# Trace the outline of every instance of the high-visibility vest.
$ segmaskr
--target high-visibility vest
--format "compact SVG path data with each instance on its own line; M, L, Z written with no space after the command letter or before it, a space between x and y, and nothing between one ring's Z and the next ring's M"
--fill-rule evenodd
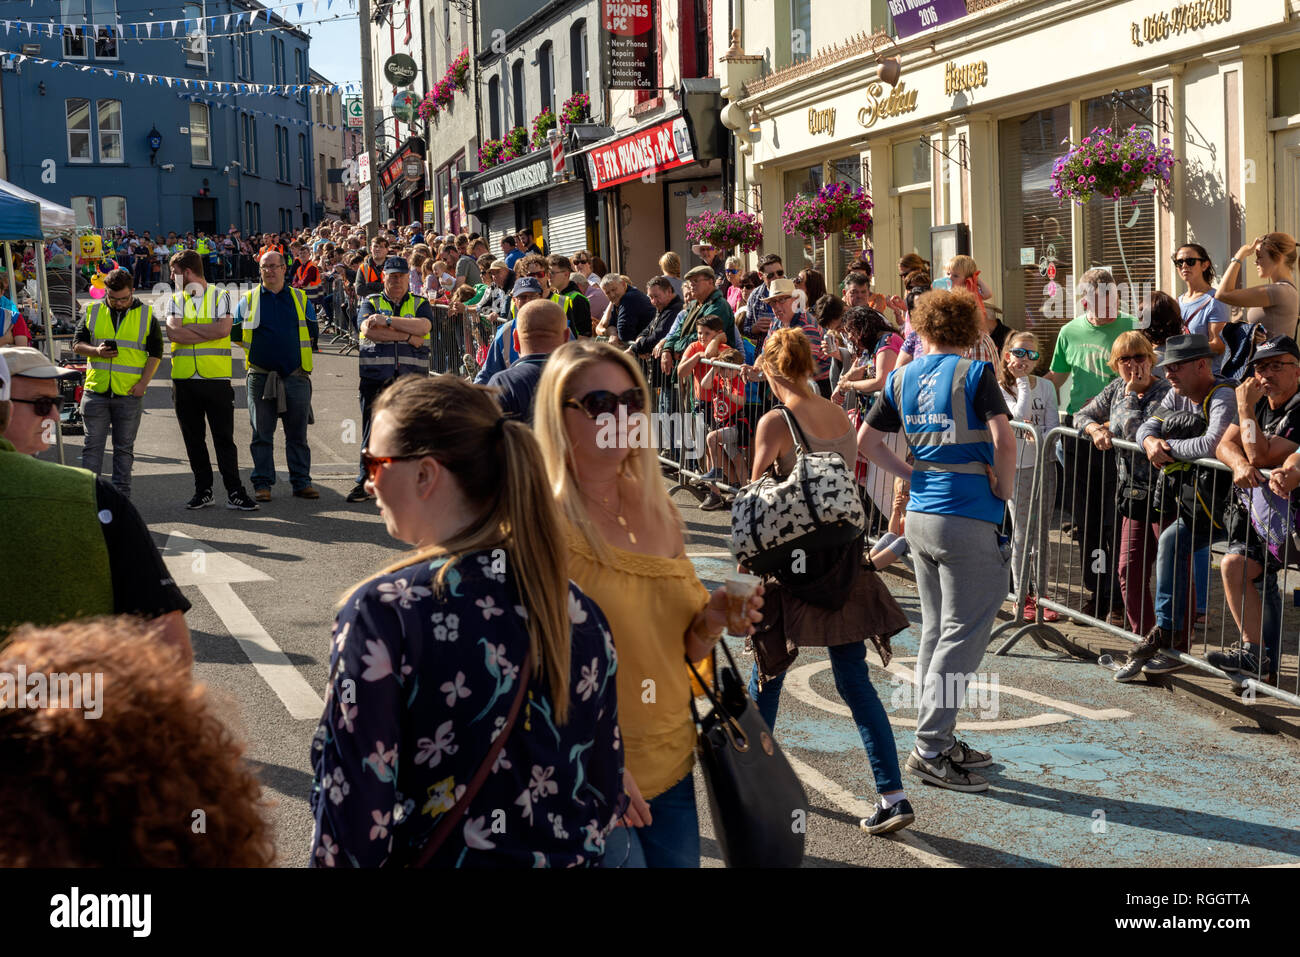
M291 293L297 311L300 349L300 362L302 370L309 373L312 371L312 356L310 335L306 319L307 298L302 291L287 285L283 287ZM243 332L242 341L245 348L246 369L252 365L249 358L251 354L251 335L260 325L260 294L263 288L260 284L245 295L242 328Z
M173 342L171 346L172 361L171 376L173 380L189 379L196 376L207 379L232 378L231 340L228 334L221 338L195 344L180 344ZM210 324L217 321L216 311L219 292L215 286L207 284L201 299L197 301L183 292L173 294L172 299L183 311L182 325L199 324Z
M414 347L408 342L376 342L363 336L360 340L359 361L361 378L385 381L402 374L427 373L429 369L431 330L423 335L424 346ZM394 314L392 304L382 295L371 296L367 300L373 315L391 315L395 318L414 318L420 305L428 301L409 293L401 303L399 311Z
M206 238L199 238L196 242L196 250L199 255L205 257L209 255L212 251L212 248L209 242Z
M320 269L309 260L306 264L299 266L296 272L296 279L300 288L304 288L309 298L314 301L319 298L323 297L324 289ZM316 279L315 283L306 283L307 278L314 270Z
M128 311L118 326L114 328L110 308L102 301L86 305L86 323L93 345L97 346L108 340L114 340L119 352L111 358L88 356L88 370L84 388L94 392L127 395L132 387L141 379L148 359L145 344L153 322L151 307L144 303Z

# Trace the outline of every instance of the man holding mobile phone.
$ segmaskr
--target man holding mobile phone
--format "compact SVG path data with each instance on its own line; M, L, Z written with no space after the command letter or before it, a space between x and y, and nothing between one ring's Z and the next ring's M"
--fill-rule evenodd
M129 499L134 445L141 417L145 392L163 356L162 334L149 307L134 296L132 274L119 267L105 276L106 299L89 303L74 333L74 352L89 359L82 403L85 437L80 465L99 476L105 445L110 432L113 440L112 486Z

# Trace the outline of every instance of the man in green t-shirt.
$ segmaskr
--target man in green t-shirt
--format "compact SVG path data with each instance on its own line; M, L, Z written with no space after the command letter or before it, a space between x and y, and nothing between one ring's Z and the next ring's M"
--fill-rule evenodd
M1071 531L1080 549L1083 581L1091 596L1084 606L1084 612L1122 626L1124 621L1122 598L1116 575L1118 543L1113 533L1119 524L1115 514L1116 471L1113 451L1100 451L1085 437L1063 440L1065 480L1062 502L1073 523ZM1135 328L1135 318L1119 311L1119 290L1111 271L1097 267L1082 274L1075 294L1083 311L1060 330L1047 378L1059 389L1069 380L1070 390L1064 425L1115 377L1110 365L1112 346L1119 335Z

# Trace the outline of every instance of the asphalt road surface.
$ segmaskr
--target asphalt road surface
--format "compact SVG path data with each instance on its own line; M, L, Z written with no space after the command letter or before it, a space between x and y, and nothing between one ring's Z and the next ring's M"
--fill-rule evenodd
M858 829L876 794L869 766L852 720L836 693L824 651L803 650L787 679L775 732L804 782L810 801L806 866L943 867L982 866L1113 866L1300 865L1300 825L1294 811L1293 776L1300 750L1296 742L1145 683L1118 685L1107 670L1024 642L1008 657L985 656L984 683L972 692L958 732L974 746L994 752L988 793L973 795L938 790L905 777L917 818L913 827L890 837L870 837ZM196 678L218 697L226 720L243 738L271 801L281 864L305 866L312 827L307 801L311 783L310 742L322 705L334 605L348 587L400 556L403 548L389 539L373 502L349 505L343 499L353 484L360 438L356 392L357 359L330 354L316 357L312 470L320 501L291 498L281 437L275 456L280 470L272 501L253 514L226 510L219 487L216 507L191 513L183 507L194 488L171 403L166 360L150 390L137 443L133 497L191 602ZM891 716L900 762L911 747L915 716L910 675L918 638L916 590L902 577L885 579L915 625L894 640L896 659L887 672L869 650L872 679ZM688 550L706 584L718 584L729 566L726 513L700 511L690 493L678 493L690 534ZM250 433L242 376L236 375L236 436L243 479L248 482ZM705 865L721 866L702 783L697 773ZM81 439L68 437L68 464L78 464ZM742 669L752 664L736 641L732 644Z

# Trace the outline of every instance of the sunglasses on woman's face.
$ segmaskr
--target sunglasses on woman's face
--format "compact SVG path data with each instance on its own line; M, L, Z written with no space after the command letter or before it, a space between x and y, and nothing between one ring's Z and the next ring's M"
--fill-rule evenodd
M1118 357L1115 361L1119 364L1134 363L1143 363L1149 361L1149 357L1141 354L1136 354L1132 355L1126 355Z
M38 416L45 417L61 412L63 401L61 396L44 396L34 399L22 399L14 397L10 401L31 405Z
M374 482L381 467L395 462L422 459L430 454L426 452L397 456L375 456L369 453L368 448L361 450L361 461L370 482Z
M737 269L729 268L724 271L728 274L736 274L740 271Z
M1039 360L1040 355L1037 351L1021 348L1015 348L1008 350L1011 356L1021 359Z
M1179 258L1172 259L1177 268L1186 268L1193 267L1202 262L1207 261L1202 259L1193 257L1179 259Z
M564 402L565 407L578 409L594 420L602 415L614 415L620 405L626 408L631 415L643 412L645 407L645 399L641 390L635 387L619 394L606 390L595 390L579 398L570 397Z
M590 260L584 259L573 259L574 264L579 265L589 264Z

